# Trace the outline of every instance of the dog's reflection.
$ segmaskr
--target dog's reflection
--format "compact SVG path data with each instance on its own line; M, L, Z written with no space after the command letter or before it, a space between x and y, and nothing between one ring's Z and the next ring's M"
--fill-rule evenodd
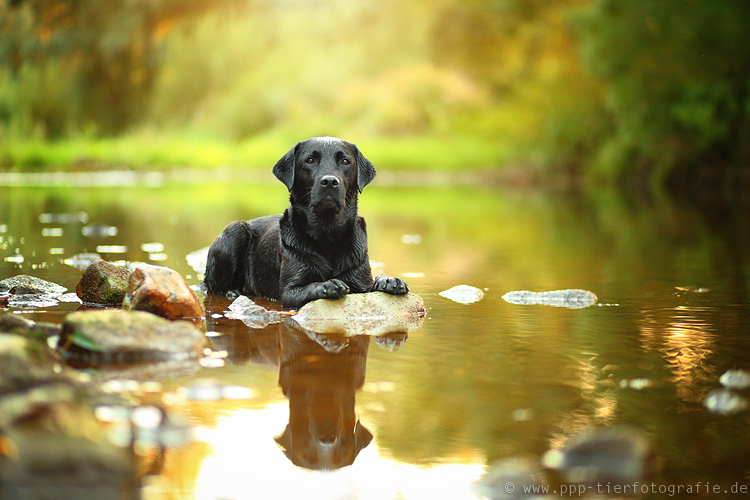
M296 465L310 469L323 470L337 469L352 464L359 452L369 444L373 436L359 421L355 413L355 393L364 383L369 336L346 337L316 336L310 335L285 322L279 326L281 354L279 382L284 395L288 398L290 411L289 422L284 432L275 439L288 458Z
M275 440L284 453L296 465L313 470L329 470L351 465L360 452L371 442L373 435L358 420L355 410L355 394L364 384L370 336L351 336L313 333L288 320L262 328L252 328L240 321L226 318L223 314L229 303L228 298L210 297L205 300L207 330L222 333L211 338L214 348L227 351L227 361L235 365L251 363L279 365L279 384L289 403L290 415L287 427ZM374 336L376 344L389 351L399 350L409 336L404 331Z

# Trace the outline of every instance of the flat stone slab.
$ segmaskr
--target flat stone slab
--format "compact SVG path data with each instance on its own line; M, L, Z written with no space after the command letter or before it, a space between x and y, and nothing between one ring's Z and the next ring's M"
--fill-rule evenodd
M458 285L439 293L440 296L444 297L456 302L468 305L479 301L483 299L484 293L481 289L468 285Z
M308 303L299 310L297 314L288 318L304 329L317 333L323 333L353 335L381 335L391 333L409 333L421 327L426 313L423 299L417 294L393 295L382 292L370 292L372 293L350 294L338 300L321 299Z
M61 334L58 343L58 349L66 357L80 362L101 363L119 363L123 364L136 362L169 359L186 359L199 356L202 352L205 341L205 335L192 324L186 321L170 321L147 312L140 311L102 310L70 313L63 322Z
M59 298L67 289L57 284L40 279L32 276L24 275L18 275L13 277L0 281L0 295L9 307L24 308L55 307L59 302Z
M598 300L596 295L590 291L578 289L561 290L540 292L524 291L514 291L506 293L503 297L505 301L512 304L527 305L545 305L557 307L562 307L575 309L589 307L595 304Z

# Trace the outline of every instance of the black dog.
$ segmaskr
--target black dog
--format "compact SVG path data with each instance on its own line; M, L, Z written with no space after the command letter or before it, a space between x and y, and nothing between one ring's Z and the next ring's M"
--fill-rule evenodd
M279 300L285 307L298 308L308 302L321 298L336 299L351 293L381 291L396 295L406 294L409 286L401 279L379 274L373 281L369 262L365 222L357 213L358 194L376 175L374 167L359 151L355 145L335 138L323 137L300 142L278 161L272 171L290 190L290 205L283 214L230 223L211 245L208 255L205 282L208 292L218 294L232 291Z

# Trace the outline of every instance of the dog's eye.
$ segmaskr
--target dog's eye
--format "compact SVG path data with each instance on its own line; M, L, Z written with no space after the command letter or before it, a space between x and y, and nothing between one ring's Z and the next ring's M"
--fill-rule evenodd
M350 164L350 160L345 158L342 160L342 164L344 165L348 165Z
M314 158L312 157L310 157L305 160L305 162L308 164L313 164L314 162Z

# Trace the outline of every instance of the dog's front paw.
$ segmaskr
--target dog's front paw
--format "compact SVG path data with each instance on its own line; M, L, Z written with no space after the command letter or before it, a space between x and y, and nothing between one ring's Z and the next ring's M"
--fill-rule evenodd
M316 288L314 292L317 298L334 299L338 299L343 297L349 293L349 288L347 284L340 280L336 279L332 279L330 280L316 284Z
M409 293L409 288L406 282L399 278L392 277L384 274L380 274L375 279L371 291L379 291L395 295L403 295Z

